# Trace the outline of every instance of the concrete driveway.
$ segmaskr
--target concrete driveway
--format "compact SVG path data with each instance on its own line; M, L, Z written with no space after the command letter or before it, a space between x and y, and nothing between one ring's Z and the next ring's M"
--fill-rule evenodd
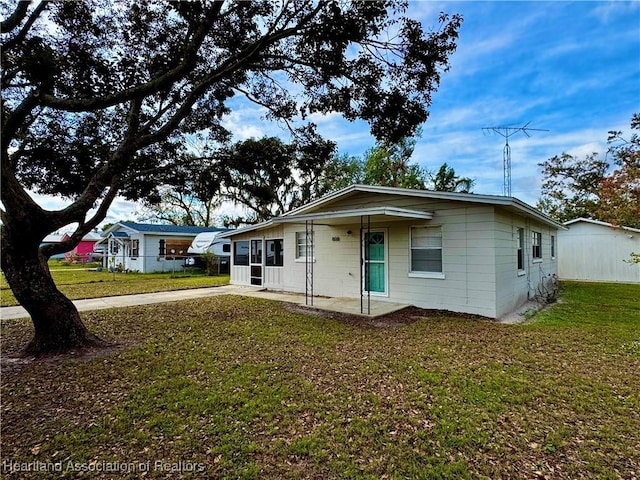
M117 296L78 300L72 301L79 311L86 311L113 308L117 308L192 299L221 295L235 295L255 297L287 302L306 306L304 294L268 291L260 288L230 285L224 286L130 295ZM324 297L313 297L313 308L351 314L360 315L360 299ZM371 300L371 317L379 316L399 310L409 305ZM0 319L12 319L29 317L26 311L22 306L0 307ZM367 309L367 303L365 298L365 312Z

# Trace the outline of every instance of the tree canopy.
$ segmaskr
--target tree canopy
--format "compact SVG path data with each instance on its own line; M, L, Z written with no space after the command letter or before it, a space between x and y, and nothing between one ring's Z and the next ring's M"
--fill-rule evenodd
M610 174L603 178L600 184L599 203L595 213L596 218L615 224L640 228L640 138L637 133L632 133L629 139L624 139L622 131L609 131L610 152L613 156L615 168ZM634 114L631 123L631 130L640 130L640 114Z
M609 166L607 162L600 159L597 153L590 154L581 159L566 153L555 156L540 164L542 168L543 180L540 199L537 204L538 208L552 217L562 222L581 217L591 218L594 214L598 204L599 186Z
M621 131L609 131L609 154L613 160L613 171L609 162L601 159L597 153L590 154L581 159L566 153L555 156L540 164L543 175L542 194L537 204L539 209L562 222L581 217L592 218L618 225L640 228L640 140L635 132L626 140ZM631 123L631 130L640 129L640 114L634 114Z
M468 177L461 177L456 174L454 169L445 162L438 170L435 174L430 174L432 185L432 189L438 191L442 191L466 193L471 193L475 180Z
M211 226L215 222L229 227L261 222L282 214L329 193L356 183L404 188L470 193L475 182L472 178L458 176L453 168L444 163L435 174L410 161L418 138L403 138L398 143L380 142L371 148L361 157L336 154L336 144L319 136L312 126L300 130L292 143L288 144L275 137L252 138L223 146L212 152L209 157L192 157L186 160L177 172L184 177L179 187L165 188L162 197L146 200L142 218L159 219L173 224ZM242 209L246 214L216 216L214 208L227 201Z
M242 96L268 109L268 118L288 123L311 114L341 113L347 120L365 119L375 137L393 142L413 133L427 118L432 95L448 67L448 57L454 50L462 17L440 14L437 27L427 32L419 22L406 17L406 1L362 2L245 1L241 2L113 2L108 0L19 2L13 1L2 5L2 130L1 134L2 170L2 267L13 292L34 320L35 334L30 351L64 350L92 342L74 307L54 286L44 260L51 255L68 250L103 220L112 201L119 193L133 200L159 195L158 186L174 182L177 161L185 155L185 138L194 136L213 145L229 139L229 134L222 121L231 110L233 97ZM44 210L29 196L29 190L68 197L68 207L54 211ZM67 241L57 246L38 247L44 235L75 222L79 226Z

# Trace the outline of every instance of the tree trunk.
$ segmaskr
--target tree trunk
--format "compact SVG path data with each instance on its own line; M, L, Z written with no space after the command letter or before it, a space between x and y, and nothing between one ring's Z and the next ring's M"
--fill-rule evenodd
M73 303L57 289L49 270L46 259L39 251L39 245L24 238L13 241L6 225L2 229L1 256L3 273L18 302L25 308L31 317L35 330L34 337L24 350L26 354L39 356L48 354L68 352L74 350L109 345L104 341L90 333L81 320L78 311Z

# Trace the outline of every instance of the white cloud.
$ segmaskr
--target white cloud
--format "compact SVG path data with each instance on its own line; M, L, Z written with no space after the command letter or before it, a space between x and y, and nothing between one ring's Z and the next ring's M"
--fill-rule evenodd
M609 25L612 21L612 20L621 15L628 15L637 14L637 12L640 8L640 3L636 1L608 1L606 2L594 2L595 6L591 12L591 16L596 18L604 25Z
M233 110L221 120L222 126L232 133L234 141L241 141L250 138L260 138L264 136L266 131L265 125L266 121L264 118L267 112L265 108L246 108Z

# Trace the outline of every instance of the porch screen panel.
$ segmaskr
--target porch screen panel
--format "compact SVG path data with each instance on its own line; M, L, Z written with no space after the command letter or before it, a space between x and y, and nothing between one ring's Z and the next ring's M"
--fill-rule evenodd
M271 240L266 240L266 266L283 266L283 239L273 239Z
M517 270L524 270L524 228L518 228L517 231Z
M233 262L235 266L249 266L249 241L235 241L234 244L234 262Z
M262 264L262 240L251 240L251 251L250 264Z

